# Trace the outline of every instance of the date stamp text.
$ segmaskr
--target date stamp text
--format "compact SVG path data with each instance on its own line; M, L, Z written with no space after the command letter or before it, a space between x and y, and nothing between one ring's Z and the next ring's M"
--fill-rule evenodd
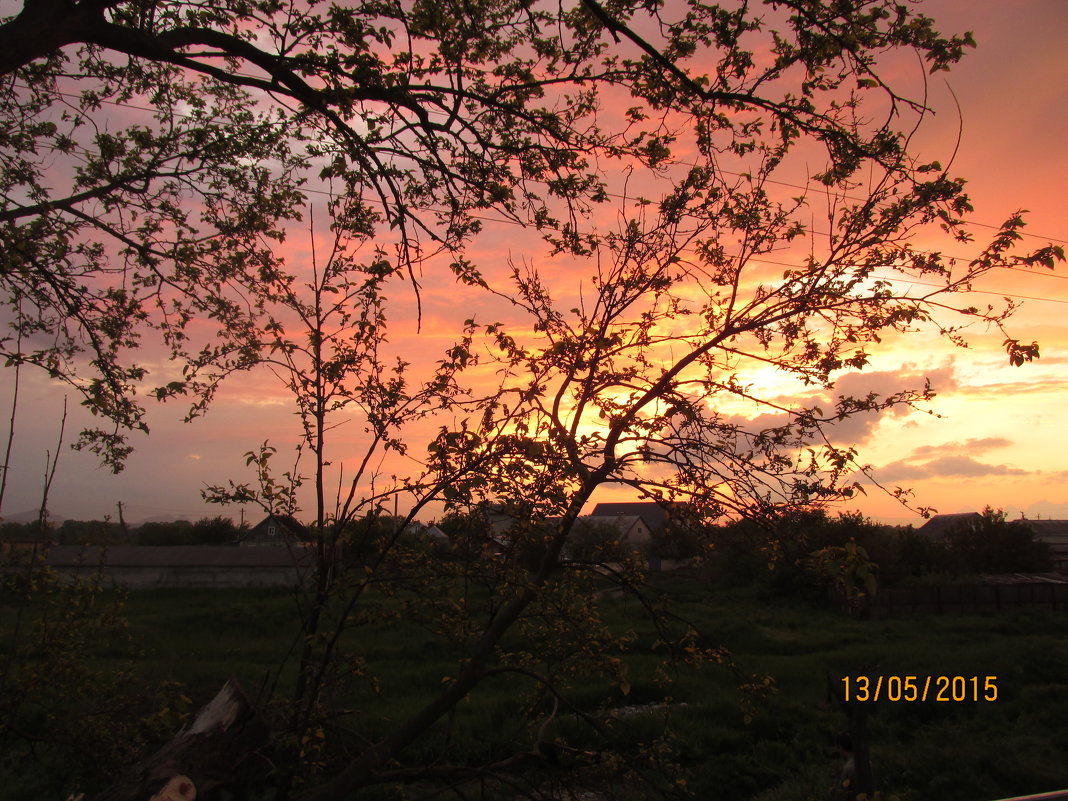
M864 703L883 701L908 703L917 702L992 702L998 699L997 676L933 675L858 675L842 677L844 700Z

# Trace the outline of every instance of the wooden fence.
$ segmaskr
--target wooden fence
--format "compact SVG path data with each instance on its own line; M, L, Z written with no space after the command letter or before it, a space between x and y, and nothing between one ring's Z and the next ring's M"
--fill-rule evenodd
M842 602L843 608L870 618L880 618L932 614L957 614L981 612L993 612L1005 609L1033 608L1060 611L1068 609L1068 583L1057 583L1045 581L1034 582L955 584L880 588L876 595L859 606Z

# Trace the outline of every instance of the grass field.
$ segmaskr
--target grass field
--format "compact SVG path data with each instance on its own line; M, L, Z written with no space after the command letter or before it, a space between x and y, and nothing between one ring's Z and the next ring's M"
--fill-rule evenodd
M678 574L655 577L655 588L669 596L671 611L695 623L707 645L724 645L732 654L734 669L712 666L682 677L673 689L674 757L698 797L723 800L798 801L824 798L840 761L833 749L834 736L846 727L845 713L829 700L827 675L910 676L978 676L981 695L986 676L996 677L997 700L970 700L913 702L883 699L871 706L869 725L873 763L879 788L908 798L971 801L1068 788L1068 620L1056 613L1005 612L988 615L861 621L790 600L757 598L751 590L723 590ZM197 703L207 699L226 676L237 676L253 697L268 686L295 633L292 597L276 591L162 591L131 593L125 611L145 655L139 668L150 676L180 681ZM361 697L362 715L393 721L414 710L455 666L452 654L430 635L402 625L378 625L364 632L364 645L380 681L382 692ZM613 627L632 629L637 635L629 660L630 693L607 698L601 687L576 687L574 697L590 707L655 705L666 691L653 680L652 632L633 600L607 599L603 602ZM474 724L466 730L487 733L484 743L475 735L467 745L473 758L487 755L497 734L507 731L514 685L501 680L478 692L461 713ZM664 724L660 711L631 715L617 724L634 729L634 737L655 735ZM747 707L737 684L771 675L774 691Z

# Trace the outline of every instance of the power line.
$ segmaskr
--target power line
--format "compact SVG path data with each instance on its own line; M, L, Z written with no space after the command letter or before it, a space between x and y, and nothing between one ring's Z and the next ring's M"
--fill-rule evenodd
M989 290L968 289L965 294L982 294L995 296L1005 298L1062 304L1068 305L1068 300L1006 293ZM876 280L887 280L904 281L919 286L924 286L937 288L943 285L927 282L918 281L905 277L884 277Z

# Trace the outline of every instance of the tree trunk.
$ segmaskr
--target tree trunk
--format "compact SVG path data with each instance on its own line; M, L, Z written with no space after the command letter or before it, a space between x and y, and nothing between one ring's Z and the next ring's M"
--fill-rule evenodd
M92 801L194 801L217 801L243 798L265 771L254 753L266 740L267 730L235 680L230 679L211 702L201 709L192 722L154 755L134 766L108 789L93 797Z

